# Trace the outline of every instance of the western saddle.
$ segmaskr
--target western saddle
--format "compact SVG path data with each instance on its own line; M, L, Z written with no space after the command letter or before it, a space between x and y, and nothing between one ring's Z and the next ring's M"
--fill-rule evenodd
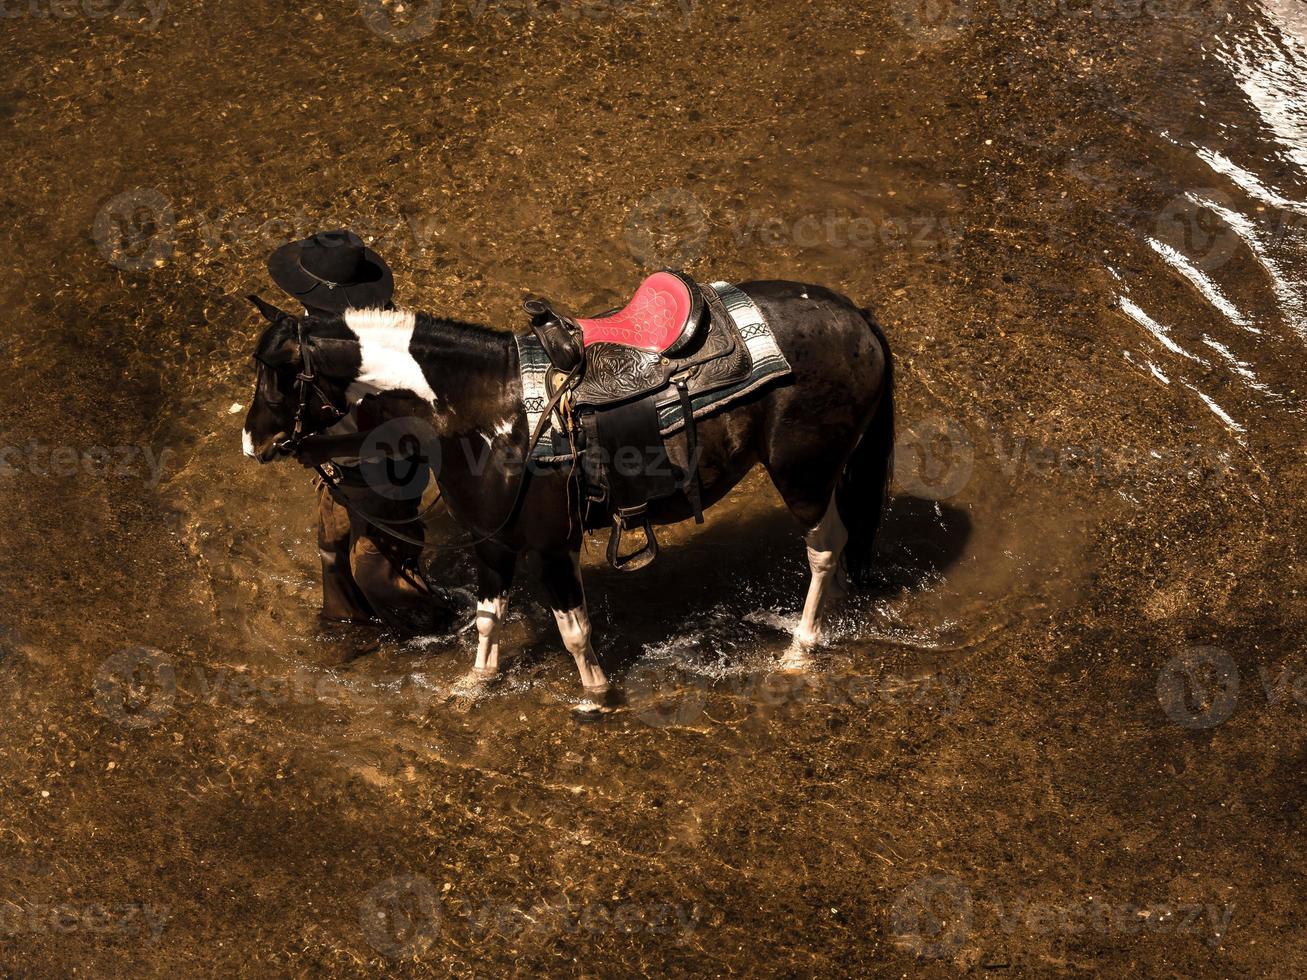
M548 380L553 392L566 386L572 443L581 458L587 506L606 510L613 526L607 553L609 562L618 570L637 570L657 558L658 547L648 512L650 502L680 493L686 497L697 522L703 523L694 399L748 378L752 365L748 349L715 289L699 285L682 272L666 270L647 277L624 308L588 318L573 318L557 312L546 299L533 299L526 302L532 328L554 367ZM660 411L679 402L687 439L688 466L684 470L670 463L661 430ZM625 556L620 549L623 532L638 527L644 532L645 545Z

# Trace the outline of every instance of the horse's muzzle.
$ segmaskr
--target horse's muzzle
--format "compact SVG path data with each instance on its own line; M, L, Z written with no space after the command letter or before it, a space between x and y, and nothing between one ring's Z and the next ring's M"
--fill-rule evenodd
M243 434L243 455L261 464L267 463L292 454L289 446L290 436L283 432L268 440L262 448L256 448L250 434L247 429Z

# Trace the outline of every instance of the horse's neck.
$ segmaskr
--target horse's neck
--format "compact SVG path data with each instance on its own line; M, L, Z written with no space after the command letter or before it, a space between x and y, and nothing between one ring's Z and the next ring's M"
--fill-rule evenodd
M495 426L506 412L506 399L520 391L512 372L512 338L477 325L454 322L403 310L349 310L343 316L344 336L321 339L324 355L334 363L337 376L351 379L347 392L351 402L369 394L409 391L432 406L435 416L455 428Z

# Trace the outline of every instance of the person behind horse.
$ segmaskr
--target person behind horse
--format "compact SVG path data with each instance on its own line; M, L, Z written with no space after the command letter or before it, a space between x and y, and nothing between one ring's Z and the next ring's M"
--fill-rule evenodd
M422 540L424 528L418 516L422 493L429 480L424 460L401 462L397 468L407 476L401 492L377 493L357 457L321 457L306 449L298 460L307 467L320 462L337 483L336 491L350 506L342 505L321 478L315 478L318 506L318 534L323 586L322 618L333 621L367 622L375 618L392 627L413 632L433 632L448 626L448 611L436 602L417 569L421 547L396 538L370 523L363 515L379 517L407 537ZM300 302L308 315L337 315L351 308L393 309L393 275L385 262L354 233L342 230L319 233L276 249L267 263L270 276L279 287ZM387 420L386 406L370 396L357 403L330 433L336 435L369 430Z

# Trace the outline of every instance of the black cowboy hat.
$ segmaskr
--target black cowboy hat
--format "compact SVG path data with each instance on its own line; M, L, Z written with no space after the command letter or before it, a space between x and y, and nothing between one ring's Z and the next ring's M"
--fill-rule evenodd
M381 308L390 301L393 291L393 277L390 269L376 252L366 247L357 235L347 230L334 230L315 234L303 240L292 242L277 249L268 260L269 273L276 284L310 308L341 312L348 308Z

